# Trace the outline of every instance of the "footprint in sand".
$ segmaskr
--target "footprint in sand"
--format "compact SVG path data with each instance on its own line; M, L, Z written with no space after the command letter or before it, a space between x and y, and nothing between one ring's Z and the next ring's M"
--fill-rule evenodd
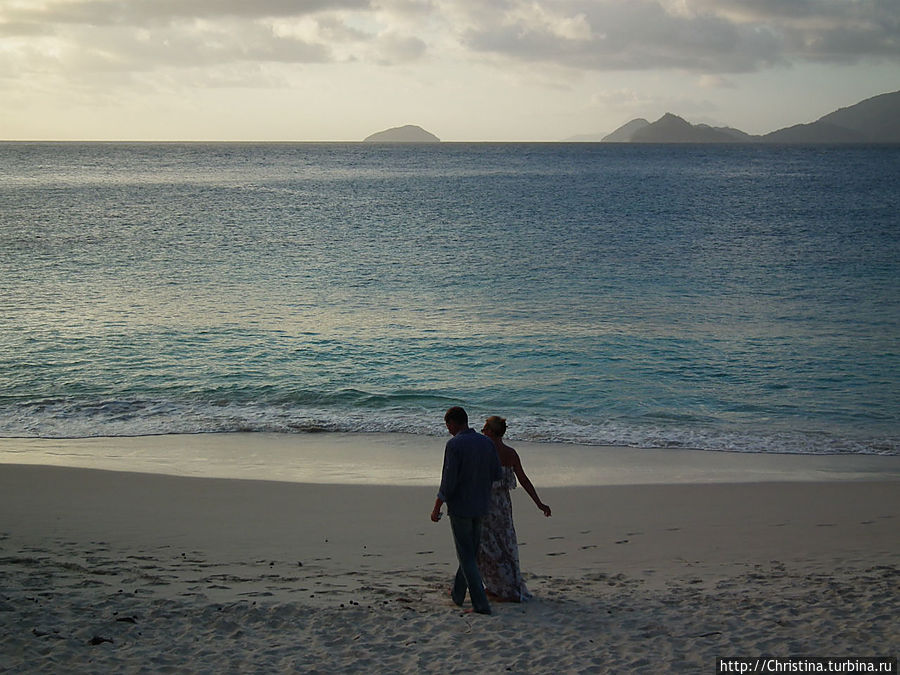
M621 540L615 541L615 544L622 544L629 543L629 541L628 539L625 539Z

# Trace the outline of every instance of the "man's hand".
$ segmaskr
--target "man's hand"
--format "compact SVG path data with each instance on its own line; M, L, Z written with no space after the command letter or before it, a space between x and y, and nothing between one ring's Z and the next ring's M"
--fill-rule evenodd
M431 520L436 523L439 521L442 515L441 508L444 502L439 496L435 502L433 510L431 514Z

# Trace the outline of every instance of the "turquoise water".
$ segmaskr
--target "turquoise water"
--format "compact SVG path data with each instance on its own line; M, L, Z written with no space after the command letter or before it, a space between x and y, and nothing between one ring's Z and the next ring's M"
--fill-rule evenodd
M496 413L509 417L511 439L754 452L900 454L900 147L627 146L583 144L443 144L431 146L340 144L6 144L0 150L0 437L77 437L237 431L394 431L442 435L441 415L448 405L463 404L474 418Z

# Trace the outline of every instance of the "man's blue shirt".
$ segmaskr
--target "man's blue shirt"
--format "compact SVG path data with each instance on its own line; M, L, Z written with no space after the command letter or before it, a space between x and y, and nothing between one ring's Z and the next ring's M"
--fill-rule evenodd
M448 514L459 517L480 517L485 515L489 510L491 485L501 477L501 468L496 449L490 439L470 428L459 432L446 443L442 476L438 497L447 504Z

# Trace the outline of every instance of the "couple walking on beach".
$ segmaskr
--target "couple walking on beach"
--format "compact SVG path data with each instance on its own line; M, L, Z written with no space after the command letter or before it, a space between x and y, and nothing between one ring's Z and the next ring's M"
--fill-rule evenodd
M440 489L431 516L432 521L437 522L441 519L441 507L446 503L459 565L451 593L454 602L461 607L468 591L475 613L491 614L488 594L498 600L519 602L530 597L519 567L517 540L512 518L512 508L509 490L516 487L516 477L546 517L551 515L551 509L541 502L531 482L525 474L518 453L502 441L506 428L505 419L495 416L489 417L480 435L469 427L467 413L462 407L452 407L445 413L445 424L452 437L446 444Z

